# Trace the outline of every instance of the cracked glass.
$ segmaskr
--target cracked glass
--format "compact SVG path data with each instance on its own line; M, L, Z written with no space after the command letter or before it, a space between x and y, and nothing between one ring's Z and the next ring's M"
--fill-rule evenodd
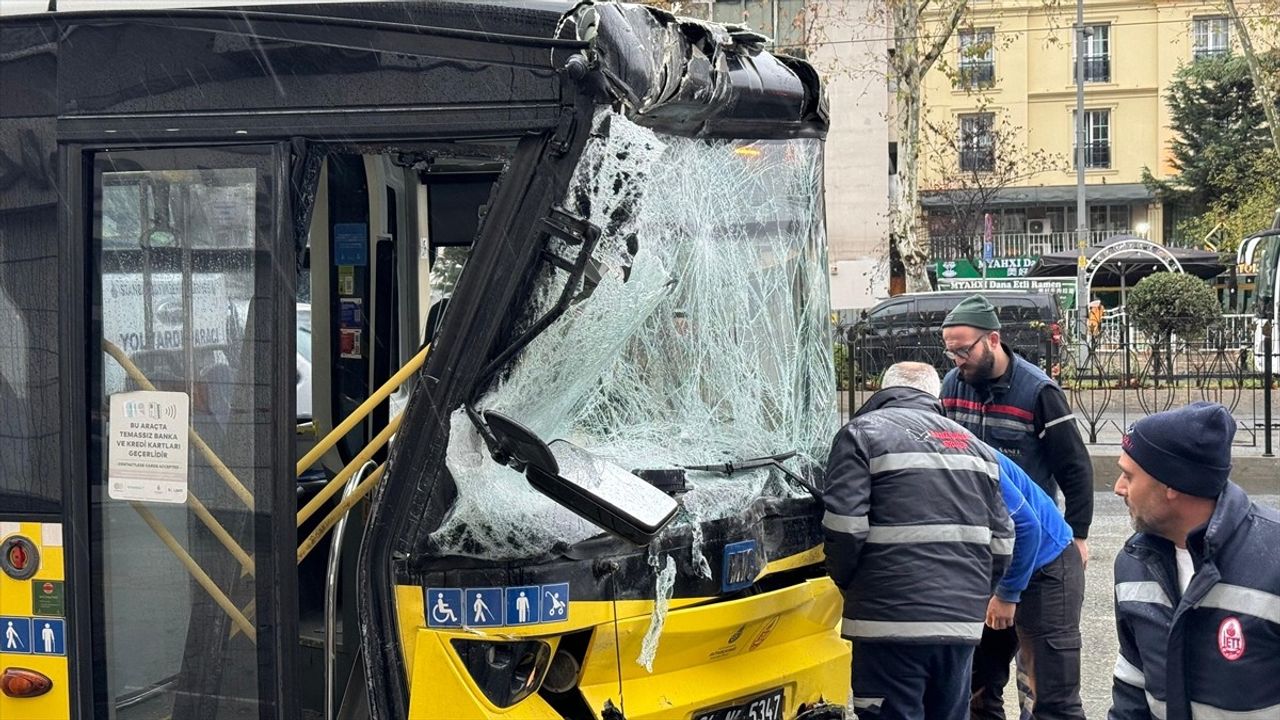
M602 265L600 282L517 355L476 403L479 410L499 410L549 440L562 438L631 471L722 463L796 450L788 467L813 478L837 427L821 188L821 140L751 141L693 140L657 134L607 110L597 116L591 137L562 206L601 229L593 258ZM431 541L433 553L499 559L539 558L602 532L531 488L520 473L494 462L462 409L453 415L447 463L458 488L457 500ZM698 540L700 522L745 514L760 497L799 497L807 494L775 469L759 468L728 475L689 470L679 516L665 532L688 531ZM529 327L556 303L569 275L545 263L518 327ZM580 247L552 238L547 249L572 263ZM694 568L706 567L705 559L694 557Z

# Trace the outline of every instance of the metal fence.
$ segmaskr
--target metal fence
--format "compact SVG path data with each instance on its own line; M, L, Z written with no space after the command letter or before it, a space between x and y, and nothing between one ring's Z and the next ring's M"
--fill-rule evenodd
M1123 317L1114 318L1082 345L1068 339L1047 356L1040 345L1024 350L1038 352L1037 363L1063 387L1085 442L1098 445L1118 445L1126 429L1139 418L1199 400L1217 401L1230 409L1237 421L1235 444L1250 447L1264 446L1273 423L1267 408L1267 386L1275 388L1275 378L1268 378L1254 357L1252 321L1248 316L1230 316L1196 340L1158 341L1125 324ZM935 341L927 334L869 336L857 326L841 328L837 341L844 346L841 380L846 391L850 416L878 388L879 375L892 362L913 361L929 363L944 373L955 365L944 356L940 333Z

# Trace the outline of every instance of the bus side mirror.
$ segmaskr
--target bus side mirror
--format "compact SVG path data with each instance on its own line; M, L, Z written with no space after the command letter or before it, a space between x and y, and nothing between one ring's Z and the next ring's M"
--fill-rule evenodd
M674 517L678 506L675 500L636 475L566 440L555 440L547 444L533 432L511 418L494 411L485 411L484 420L502 451L510 458L509 465L523 471L532 486L556 502L603 529L636 545L647 545Z

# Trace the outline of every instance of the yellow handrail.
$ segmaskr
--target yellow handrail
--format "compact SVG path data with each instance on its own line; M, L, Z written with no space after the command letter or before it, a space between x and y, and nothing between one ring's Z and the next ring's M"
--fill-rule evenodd
M192 426L187 429L192 443L206 460L217 474L251 511L255 506L252 494L236 477L199 435ZM104 338L102 342L102 349L112 356L139 386L148 391L156 391L155 387L120 348Z
M380 465L366 478L359 483L350 495L332 510L303 541L299 546L296 561L300 564L305 558L318 544L325 534L336 524L338 520L368 493L380 479L384 473L386 467L385 463Z
M245 572L251 576L256 577L256 569L255 562L222 525L212 515L200 500L192 492L188 491L187 503L192 509L194 513L210 531L243 567Z
M135 510L178 559L197 582L228 615L240 630L256 645L256 631L245 617L180 544L163 524L153 515L149 509L137 503L131 503Z
M315 463L343 437L348 433L417 370L423 365L429 353L430 345L425 346L355 410L321 440L302 458L297 462L296 475L300 476Z
M212 515L194 493L188 490L187 503L193 512L209 530L236 559L250 576L255 576L255 563L251 558ZM199 437L194 428L188 427L190 438L198 442L197 447L222 478L234 491L239 487L245 494L249 493L214 452ZM140 387L154 392L155 387L136 365L115 345L104 339L102 346L105 351L112 356ZM246 502L249 507L253 508L252 496L248 495ZM236 492L243 500L246 495Z
M308 519L344 485L348 478L367 462L400 428L403 417L403 412L394 418L356 456L353 460L349 463L314 497L297 513L297 523L299 527Z

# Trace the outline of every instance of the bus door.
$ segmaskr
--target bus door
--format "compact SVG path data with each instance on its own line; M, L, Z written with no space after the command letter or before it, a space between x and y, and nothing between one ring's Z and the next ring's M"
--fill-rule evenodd
M400 289L411 286L416 218L411 213L414 179L410 169L395 164L389 154L330 153L321 166L308 236L308 268L298 289L298 456L304 458L314 445L347 419L418 351L417 341L408 344L401 340L418 335L411 324L401 327L416 311L403 312L405 302L413 297ZM308 553L299 569L300 676L320 677L324 669L326 568L330 561L331 537L326 536L316 552ZM408 398L407 382L390 398L379 404L298 478L298 506L303 507L370 443ZM355 572L341 572L334 642L334 674L345 679L354 660L355 605ZM359 504L342 542L342 565L349 568L358 551L364 506ZM303 707L319 707L322 703L318 684L301 687ZM299 526L299 542L312 532L326 513L315 513ZM376 463L385 459L385 447L371 456ZM324 506L329 511L341 498L336 497Z
M94 716L100 718L164 718L289 717L294 701L285 689L296 630L293 562L295 547L295 488L293 477L295 250L287 219L287 151L276 145L103 151L90 154L92 203L87 256L89 312L87 489L89 497Z

